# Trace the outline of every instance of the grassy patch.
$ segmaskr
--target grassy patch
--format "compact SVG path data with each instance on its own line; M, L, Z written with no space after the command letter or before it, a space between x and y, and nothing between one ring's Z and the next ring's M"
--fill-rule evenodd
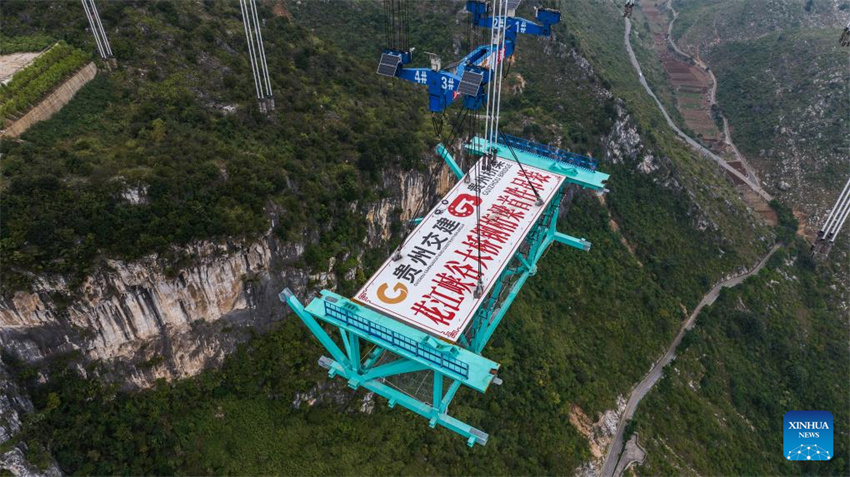
M4 55L13 53L24 52L38 52L50 46L55 40L50 36L46 34L41 34L9 37L0 33L0 54Z
M82 67L89 59L89 55L80 50L74 48L63 42L59 42L38 57L30 64L15 74L8 84L0 86L0 120L8 119L23 113L72 74Z

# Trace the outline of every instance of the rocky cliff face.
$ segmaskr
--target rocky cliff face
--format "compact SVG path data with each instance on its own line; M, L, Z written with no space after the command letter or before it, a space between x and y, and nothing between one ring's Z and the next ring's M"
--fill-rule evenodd
M332 260L328 270L307 271L299 261L309 238L299 243L282 243L270 233L258 240L249 242L199 243L181 251L193 258L192 265L183 268L175 275L167 273L168 266L155 256L131 263L109 260L108 266L89 277L75 298L66 303L58 297L73 296L62 277L39 277L32 293L18 292L10 299L0 299L0 347L23 361L33 362L62 352L78 352L86 359L97 359L114 365L118 374L132 384L143 387L157 379L193 375L209 364L219 362L253 328L261 329L282 318L286 312L276 295L282 288L289 287L302 297L308 296L312 286L335 288L337 279ZM364 248L381 246L390 238L392 222L409 220L411 214L427 212L429 199L442 192L448 183L448 177L436 159L428 158L431 168L428 172L390 171L384 173L383 183L387 198L368 204L351 204L370 221Z
M20 391L8 371L5 363L0 357L0 446L10 440L14 434L20 430L22 425L22 414L33 411L33 405L27 396ZM52 476L62 475L55 463L48 463L46 470L41 471L27 460L24 454L24 444L20 444L4 452L0 450L0 471L7 471L17 477L24 477L45 475Z
M32 410L32 403L25 397L20 395L16 386L8 372L1 358L0 359L0 444L6 442L11 436L19 431L21 427L21 423L20 412L28 412Z
M191 375L201 369L210 358L220 358L224 343L232 340L229 335L219 340L213 337L219 330L203 325L214 322L231 313L248 312L256 307L254 279L267 277L272 258L274 242L265 236L261 241L248 244L197 244L187 251L196 258L195 264L180 271L176 277L168 277L154 256L134 263L108 261L109 268L90 276L82 287L80 297L66 305L53 298L71 293L63 279L40 278L32 293L18 292L12 299L0 302L0 342L7 351L26 361L33 361L61 352L77 351L91 359L121 359L142 363L143 374L131 373L131 381L142 386L152 378ZM281 258L297 256L298 246L277 250ZM297 283L304 280L295 270L288 273ZM158 344L150 349L141 348L147 342ZM183 339L188 334L194 339Z

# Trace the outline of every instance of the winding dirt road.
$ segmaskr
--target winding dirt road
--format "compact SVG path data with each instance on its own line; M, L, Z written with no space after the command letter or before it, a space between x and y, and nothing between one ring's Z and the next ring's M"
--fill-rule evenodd
M640 82L650 96L654 100L665 119L669 127L683 140L696 151L706 157L710 158L723 168L727 173L745 185L767 202L769 202L774 198L748 177L733 167L722 158L705 147L683 132L675 123L648 84L633 50L630 40L631 26L631 22L629 18L625 18L625 27L624 42L632 64L638 74Z
M633 388L628 400L623 414L619 422L616 434L608 452L600 473L601 477L612 477L617 466L623 446L623 435L628 420L632 418L639 403L663 374L664 367L672 361L675 356L675 352L687 331L693 328L697 317L704 307L712 305L720 295L721 289L735 287L748 278L760 272L772 255L779 249L780 245L776 244L770 250L752 270L717 284L706 294L682 326L665 354L653 367L644 378ZM626 468L627 464L620 467Z
M713 106L717 105L716 96L718 82L714 72L700 58L692 56L680 49L674 40L672 31L679 14L672 5L672 0L667 0L667 7L672 13L673 17L668 26L667 33L667 41L676 53L684 58L692 60L698 66L708 73L711 79L709 98L709 104ZM732 151L737 161L740 162L746 171L749 179L754 183L760 186L760 182L754 170L743 155L739 151L737 147L732 140L728 120L719 108L718 113L723 123L723 128L724 142Z

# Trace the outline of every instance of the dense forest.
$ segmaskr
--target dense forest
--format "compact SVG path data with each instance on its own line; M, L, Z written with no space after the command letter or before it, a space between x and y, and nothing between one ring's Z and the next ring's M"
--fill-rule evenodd
M350 216L349 202L377 198L381 191L375 186L379 170L389 166L418 167L432 140L411 89L402 83L373 81L371 67L347 60L343 52L284 19L268 13L265 38L271 64L278 108L270 118L261 117L254 106L250 67L245 54L238 5L227 2L143 2L137 5L109 1L102 10L103 21L114 26L113 50L123 66L99 77L80 92L78 97L51 120L29 131L22 142L2 141L4 193L0 197L5 222L0 234L3 291L7 294L27 287L35 274L62 274L78 285L105 256L131 260L154 252L164 254L171 264L183 258L173 248L195 240L258 235L269 228L268 209L281 210L275 233L284 240L304 238L311 231L334 240L321 240L312 254L314 265L363 240L366 231L359 218ZM31 33L51 34L89 50L81 4L55 2L33 14L30 2L3 2L4 33L17 38ZM122 199L128 190L143 191L141 204Z
M587 438L568 423L572 405L595 419L636 383L666 347L687 313L720 277L754 262L773 243L774 233L757 222L714 166L691 155L669 130L638 84L622 48L622 24L618 7L608 2L562 2L564 18L553 40L522 39L503 102L505 130L602 158L600 169L612 174L605 200L580 191L563 210L562 231L584 236L594 244L590 254L553 246L501 325L484 355L502 364L503 385L483 395L462 389L452 406L452 413L491 434L487 446L469 450L462 440L378 399L371 415L360 411L366 395L329 380L316 361L322 351L299 322L286 316L267 333L255 335L217 369L138 392L101 379L110 363L83 361L75 352L36 366L4 355L18 381L31 393L36 410L26 416L24 430L0 450L25 442L29 460L45 467L53 458L67 474L412 474L493 475L516 474L569 474L591 458ZM267 118L257 112L237 3L207 0L200 2L107 2L102 9L119 66L96 77L57 115L27 132L20 142L3 142L0 247L3 293L26 289L37 275L62 274L77 285L108 258L131 260L156 252L173 272L190 260L178 247L198 239L255 238L271 227L278 241L306 243L302 267L325 270L329 259L361 248L382 253L383 244L364 244L365 220L350 209L351 202L379 200L381 170L424 168L438 160L430 151L436 142L425 108L424 91L374 76L382 11L369 2L265 2L259 2L277 109ZM22 44L32 35L48 35L84 51L92 49L79 3L51 3L48 9L10 0L3 3L4 34ZM440 20L458 14L460 3L441 2L416 8L411 37L419 49L451 56L461 26ZM634 127L641 143L636 154L606 160L617 124ZM353 288L374 270L375 260L365 260L353 281L340 277L339 286ZM313 392L320 397L316 405L294 404L297 395ZM638 166L649 155L658 167L646 174ZM142 202L125 199L129 191L142 191ZM822 319L835 319L828 307ZM794 229L779 234L788 241Z
M452 413L492 433L489 444L470 453L463 440L448 432L435 431L406 411L388 409L380 398L372 416L360 412L364 392L351 392L341 383L317 406L292 407L294 397L326 382L325 373L314 363L322 351L299 321L285 320L272 332L259 336L227 359L224 367L178 383L161 383L147 392L126 392L98 381L98 366L92 364L85 379L62 361L55 363L48 385L36 385L38 372L24 365L17 374L33 391L37 412L23 438L31 449L49 449L64 470L75 474L208 473L309 474L566 474L589 458L586 439L567 423L571 404L579 405L591 415L604 411L639 378L674 334L683 316L672 282L655 282L653 273L637 261L609 227L608 212L591 196L576 200L565 223L577 228L594 244L594 254L579 254L564 248L553 248L500 327L485 355L501 363L504 384L483 395L462 389L452 407ZM358 438L364 435L375 436L375 440ZM323 458L330 451L337 459Z
M697 474L734 475L847 475L850 470L850 434L844 424L850 420L850 370L847 357L848 322L837 319L842 315L839 289L846 286L838 279L837 267L819 266L810 258L807 244L800 241L771 258L768 268L738 288L724 292L718 302L699 317L696 328L685 336L675 361L635 415L635 429L648 452L647 463L637 471L644 475ZM825 409L833 413L836 425L834 430L835 460L821 463L807 462L805 467L785 460L782 454L782 421L787 410Z

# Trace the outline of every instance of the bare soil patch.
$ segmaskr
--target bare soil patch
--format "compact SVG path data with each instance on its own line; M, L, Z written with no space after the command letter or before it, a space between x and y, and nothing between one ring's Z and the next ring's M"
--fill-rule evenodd
M0 55L0 83L6 84L15 73L33 61L41 53L37 52L23 52L4 55Z
M727 153L722 133L712 118L710 111L711 106L709 97L711 80L709 74L703 69L698 66L682 60L678 55L668 49L667 37L666 32L669 18L654 5L648 2L641 5L642 10L649 20L653 34L653 44L676 94L677 108L680 112L687 128L698 134L707 147L719 154Z

